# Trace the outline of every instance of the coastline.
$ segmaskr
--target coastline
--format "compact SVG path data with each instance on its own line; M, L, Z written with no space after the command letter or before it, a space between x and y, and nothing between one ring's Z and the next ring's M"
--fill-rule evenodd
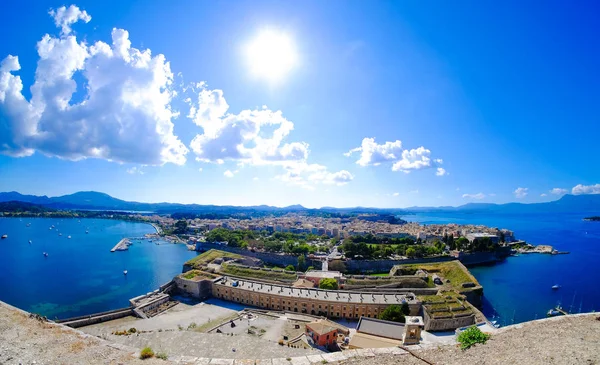
M155 223L150 223L150 224L155 230L157 234L162 234L162 229Z

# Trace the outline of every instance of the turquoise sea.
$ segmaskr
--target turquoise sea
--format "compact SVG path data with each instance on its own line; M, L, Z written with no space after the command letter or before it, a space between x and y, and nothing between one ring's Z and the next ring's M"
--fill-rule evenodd
M15 218L0 218L0 235L8 234L8 238L0 240L0 300L25 310L45 315L50 318L65 318L129 306L129 299L156 289L181 272L183 263L197 254L188 250L185 245L162 242L158 245L147 240L135 240L128 251L110 253L110 249L123 237L141 237L147 233L155 233L154 228L148 224L113 220L95 219ZM44 257L43 252L47 252L49 257ZM128 271L127 275L122 274L124 270ZM55 229L49 229L53 224Z
M556 255L532 254L510 257L496 265L470 268L472 272L484 288L484 313L490 319L495 318L502 326L545 317L548 310L559 304L565 309L571 312L581 312L600 311L600 292L597 281L600 275L600 222L586 222L581 219L591 214L526 214L518 215L497 214L429 213L402 217L410 221L416 221L427 224L442 223L479 224L513 230L516 237L533 244L549 244L561 251L571 251L566 255ZM557 291L550 288L555 284L562 285Z

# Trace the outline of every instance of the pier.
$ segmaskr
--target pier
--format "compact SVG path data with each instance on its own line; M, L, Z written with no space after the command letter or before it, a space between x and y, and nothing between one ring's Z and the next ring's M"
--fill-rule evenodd
M128 250L128 248L131 243L128 238L122 238L111 250L111 252L119 251L123 251Z

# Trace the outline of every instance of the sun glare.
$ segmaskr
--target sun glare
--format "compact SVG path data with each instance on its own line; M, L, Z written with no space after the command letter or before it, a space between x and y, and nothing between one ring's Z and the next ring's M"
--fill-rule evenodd
M293 69L297 62L297 54L293 42L286 34L270 30L262 32L246 46L246 56L253 76L267 79L272 82L280 81L287 73Z

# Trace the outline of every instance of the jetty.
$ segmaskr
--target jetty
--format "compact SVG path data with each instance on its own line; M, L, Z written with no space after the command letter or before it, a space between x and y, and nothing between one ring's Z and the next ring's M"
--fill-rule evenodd
M123 251L128 250L129 245L131 245L131 241L129 239L125 238L122 238L111 250L111 252L119 251Z

